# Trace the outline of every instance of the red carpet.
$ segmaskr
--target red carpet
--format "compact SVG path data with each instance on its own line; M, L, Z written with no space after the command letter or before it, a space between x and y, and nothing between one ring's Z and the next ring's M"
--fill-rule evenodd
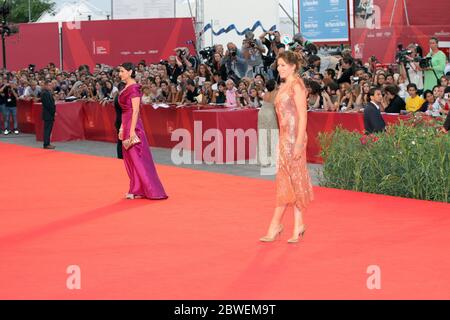
M303 242L294 246L286 244L291 228L291 210L285 217L286 231L277 243L261 244L257 239L264 234L272 213L274 201L274 182L209 173L158 165L160 176L170 197L168 201L152 202L147 200L127 201L122 199L129 183L122 161L113 159L69 154L0 143L1 188L0 195L0 299L432 299L450 299L450 205L320 188L315 188L316 199L306 215L307 231ZM66 289L67 268L70 264L81 267L81 290ZM378 265L381 269L381 290L369 290L366 285L369 265Z

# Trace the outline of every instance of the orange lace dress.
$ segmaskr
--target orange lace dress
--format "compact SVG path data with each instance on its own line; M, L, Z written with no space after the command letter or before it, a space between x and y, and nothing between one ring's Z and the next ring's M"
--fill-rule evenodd
M301 78L297 78L292 85L285 84L280 89L275 100L275 106L278 118L280 131L279 134L278 155L276 185L276 197L277 207L288 205L295 205L302 211L306 209L308 205L313 199L313 190L307 166L306 155L306 151L307 137L305 132L304 148L300 160L293 160L294 149L298 133L299 121L299 117L294 99L294 86L299 84L305 92L304 97L304 101L302 101L302 108L307 108L307 103L306 99L307 93L303 82Z

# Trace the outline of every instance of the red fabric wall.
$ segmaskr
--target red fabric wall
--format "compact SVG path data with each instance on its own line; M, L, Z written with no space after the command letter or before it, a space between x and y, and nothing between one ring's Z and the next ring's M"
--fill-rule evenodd
M35 64L38 69L48 65L49 62L54 62L58 67L60 62L59 45L58 23L41 23L37 24L18 24L19 32L6 38L6 47L7 69L10 70L17 70L27 68L29 64ZM0 50L0 57L2 62L3 57L2 50Z
M188 42L195 43L195 34L191 18L184 18L180 19L153 19L131 20L93 21L84 21L77 24L69 23L63 23L63 58L65 70L72 70L83 64L88 64L92 69L96 63L103 63L112 66L116 66L126 61L136 63L145 59L147 63L158 62L162 59L167 59L169 55L174 54L174 47L185 46L195 53L194 45Z

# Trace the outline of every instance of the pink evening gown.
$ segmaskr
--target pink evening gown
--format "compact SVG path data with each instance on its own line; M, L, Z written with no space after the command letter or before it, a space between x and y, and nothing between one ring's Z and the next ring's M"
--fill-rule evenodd
M168 198L158 176L153 160L140 115L139 116L135 130L136 134L142 143L137 144L126 150L123 147L123 157L126 169L130 179L130 185L129 194L136 196L154 200L160 200ZM132 98L141 97L141 90L139 84L132 84L119 93L119 103L122 109L123 140L129 139L133 111L132 104Z

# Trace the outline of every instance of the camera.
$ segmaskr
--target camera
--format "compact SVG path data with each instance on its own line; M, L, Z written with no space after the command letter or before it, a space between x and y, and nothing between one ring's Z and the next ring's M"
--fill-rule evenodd
M360 78L358 77L353 77L352 79L354 83L358 83L360 80Z
M177 52L178 56L181 57L186 55L186 51L184 50L178 49Z
M169 62L166 60L160 60L159 64L161 65L165 65L165 66L169 65Z
M405 49L407 50L400 50L396 55L396 59L397 63L408 63L409 61L408 56L413 53L411 52L413 51L409 50Z
M288 44L289 48L290 51L294 51L298 48L302 46L301 43L300 43L296 41L292 42L291 42Z
M207 47L199 51L199 53L202 57L203 59L208 60L212 60L213 57L215 53L215 48L213 47Z
M420 58L418 62L419 62L420 69L421 68L423 69L432 68L432 66L431 62L432 58L431 57L427 57L425 58Z
M28 69L30 72L34 72L36 66L34 64L30 64L28 67Z

